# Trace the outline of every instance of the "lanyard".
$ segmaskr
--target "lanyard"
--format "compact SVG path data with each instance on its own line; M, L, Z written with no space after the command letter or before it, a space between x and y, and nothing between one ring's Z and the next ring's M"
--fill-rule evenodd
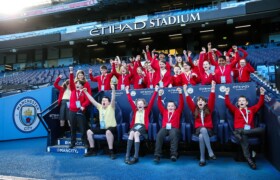
M149 77L151 84L153 80L153 77L154 73L149 73Z
M248 117L248 112L247 108L245 108L246 112L246 117L244 114L239 108L239 110L241 113L247 125L249 120Z
M171 113L171 117L169 112L168 111L168 123L169 123L174 113L174 112Z
M102 121L105 121L105 114L107 110L107 107L105 110L102 106L101 111L101 117Z
M185 75L187 74L185 72L184 74L188 82L188 85L190 83L191 73L193 72L190 71L189 75Z
M82 92L80 90L80 93L76 92L76 93L77 101L81 95Z
M204 114L202 110L201 113L200 113L202 125L204 126Z
M243 70L244 68L243 67L239 69L239 76L241 79L242 73L243 75Z
M125 75L122 75L122 84L124 84Z
M223 71L220 65L219 67L220 71L221 71L222 75L224 75L225 69L226 69L224 65Z
M104 85L104 82L106 78L106 75L103 76L102 74L101 77L102 85ZM102 77L103 77L103 78L102 79Z

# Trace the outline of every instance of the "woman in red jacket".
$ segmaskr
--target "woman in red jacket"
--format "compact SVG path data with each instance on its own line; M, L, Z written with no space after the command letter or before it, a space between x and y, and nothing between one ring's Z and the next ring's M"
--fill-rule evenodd
M130 130L128 139L127 144L127 149L126 153L125 162L127 164L134 164L138 162L138 156L140 145L140 135L147 136L147 132L149 123L149 116L153 106L155 98L159 89L157 85L155 88L155 91L152 96L150 101L147 107L146 101L143 99L137 99L136 104L133 101L131 96L129 92L129 88L127 85L126 90L126 92L128 100L133 112L133 117L130 126ZM135 153L134 156L131 160L130 158L130 154L131 148L133 144L133 138L134 140Z
M260 96L259 100L257 104L251 107L247 107L248 103L248 102L245 96L240 96L237 103L238 107L234 106L230 101L229 96L230 89L226 87L225 96L225 103L228 109L233 113L234 117L234 129L233 133L234 135L239 141L243 151L244 156L246 159L249 165L252 169L256 169L256 165L254 161L251 158L250 151L249 153L248 135L256 135L260 134L264 132L264 128L255 128L254 125L254 116L258 111L264 103L264 97L265 89L261 87L260 90Z
M91 94L91 87L85 76L85 72L82 70L78 70L76 73L75 81L78 80L85 81L84 87L86 88L88 93Z
M61 85L63 86L59 86L59 83L63 76L61 75L59 75L54 83L54 87L59 91L58 104L60 107L60 116L59 114L60 122L60 137L62 137L64 136L65 128L65 120L67 120L70 127L69 118L69 108L68 110L70 95L71 93L69 85L69 80L67 80Z
M256 70L249 64L251 63L246 62L246 60L245 59L241 59L239 62L239 66L240 65L238 69L237 68L238 72L238 82L249 82L250 80L250 74L254 72Z
M195 104L192 99L188 94L187 90L187 86L184 86L184 90L186 97L187 104L194 115L195 120L194 123L195 130L195 134L199 136L200 158L199 166L204 166L206 165L205 156L205 145L207 148L208 152L210 159L211 159L215 160L216 158L211 147L210 138L208 137L213 135L213 128L212 117L211 115L214 109L215 103L215 83L216 82L212 81L211 92L209 96L208 104L204 97L198 97L198 99L196 105Z

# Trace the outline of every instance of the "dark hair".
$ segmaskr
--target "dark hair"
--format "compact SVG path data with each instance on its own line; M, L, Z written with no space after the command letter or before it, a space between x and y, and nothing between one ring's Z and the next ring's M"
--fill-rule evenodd
M62 86L64 90L66 90L68 85L69 85L69 79L67 79L67 80L63 82Z
M109 103L111 101L110 97L106 96L104 96L100 99L102 100L103 98L108 99Z
M237 100L239 100L241 98L245 98L246 101L248 101L246 97L244 95L240 95Z
M191 70L192 68L192 66L190 62L183 62L183 64L185 64L189 66L190 66Z
M162 61L162 63L166 64L166 61L164 60L160 60L161 63Z
M135 103L137 106L138 101L143 101L145 108L147 105L147 103L145 99L143 98L138 98L140 99L136 99Z
M77 83L77 82L83 86L85 85L86 81L80 80L75 80L75 83Z
M100 67L100 69L107 70L107 66L103 65Z
M223 56L220 56L218 57L224 60L226 60L226 57L222 55Z
M167 104L168 106L168 103L173 103L176 109L177 107L177 105L175 101L168 101Z
M210 110L208 106L208 104L206 104L202 110L203 112L204 110L204 117L205 117L210 114ZM196 106L194 114L195 120L200 114L200 110L198 106L197 105L196 103ZM197 102L201 99L202 100L207 103L207 99L201 96L200 95L197 99Z

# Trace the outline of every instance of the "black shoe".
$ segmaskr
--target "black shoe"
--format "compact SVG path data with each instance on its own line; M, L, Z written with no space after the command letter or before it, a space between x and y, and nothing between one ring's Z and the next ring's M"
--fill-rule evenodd
M171 157L171 161L176 162L177 161L177 157L173 155Z
M127 164L131 163L130 162L130 161L129 157L126 157L124 162Z
M110 150L110 157L112 160L116 159L116 155L113 150Z
M252 159L250 158L248 158L246 159L248 163L251 168L251 169L255 170L256 169L256 165Z
M152 160L156 163L159 163L160 161L160 156L156 155L154 156L154 160Z
M75 146L76 145L71 143L69 146L70 149L73 149Z
M214 155L212 156L210 156L211 161L212 160L216 160L218 158Z
M89 149L85 155L84 153L84 157L95 156L97 155L96 150L95 152L94 148L89 148Z
M200 161L199 164L199 166L205 166L206 164L206 162L204 161Z
M139 161L138 158L133 157L129 162L130 165L137 163Z

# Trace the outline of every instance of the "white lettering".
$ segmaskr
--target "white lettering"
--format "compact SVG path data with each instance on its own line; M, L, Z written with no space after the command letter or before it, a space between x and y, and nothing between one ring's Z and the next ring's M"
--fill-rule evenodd
M146 21L142 21L144 22L139 22L134 23L134 28L135 30L144 29L146 26ZM142 26L138 26L139 23L141 23L142 23ZM140 25L141 25L141 24L140 24Z
M153 27L155 27L155 23L153 19L151 19L150 21L150 25L151 29Z
M192 21L193 18L193 21L196 21L196 17L199 22L200 18L200 14L198 12L195 17L192 13L191 16L190 22L191 21Z
M177 17L171 16L169 17L168 18L168 23L169 25L176 24L176 18Z
M122 27L121 31L122 33L125 29L129 29L132 30L134 29L127 24L126 24ZM135 27L135 29L136 29L136 28Z
M163 18L161 24L161 26L166 25L167 25L167 22L165 18Z

